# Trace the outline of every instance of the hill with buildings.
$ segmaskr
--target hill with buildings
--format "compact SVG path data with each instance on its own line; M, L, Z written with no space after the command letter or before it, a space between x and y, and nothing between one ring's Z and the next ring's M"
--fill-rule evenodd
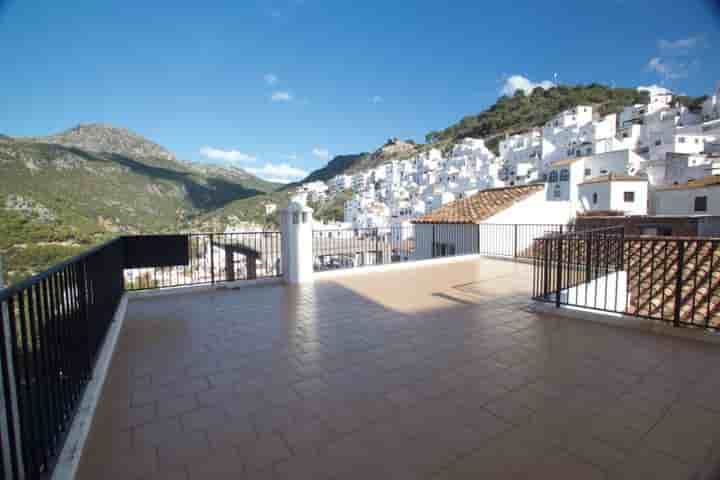
M79 251L83 247L120 233L143 233L187 230L206 212L217 210L239 199L257 196L277 189L280 185L262 180L240 169L198 165L177 160L170 151L128 130L106 125L93 124L80 126L49 137L0 138L0 252L5 258L12 280L22 277Z
M340 174L350 174L374 168L381 164L390 160L400 160L434 147L443 149L463 138L470 137L485 139L487 146L496 153L499 139L506 134L510 135L540 126L559 113L575 105L593 105L598 113L602 115L621 112L624 106L648 102L648 93L632 88L614 88L594 83L589 85L561 86L545 89L538 87L527 95L519 89L513 97L502 96L492 105L480 113L468 116L442 130L429 132L425 137L426 145L392 139L372 154L368 153L341 155L334 158L325 166L312 172L298 184L316 181L326 181ZM697 104L703 100L684 96L686 104Z
M467 137L484 138L488 147L497 152L498 139L506 134L518 133L544 124L553 117L563 111L578 105L591 105L599 115L604 115L621 112L624 106L649 102L648 91L631 88L614 88L595 83L588 85L580 85L570 86L562 85L550 88L536 87L529 95L518 89L512 97L503 95L490 107L479 114L466 116L456 123L440 131L429 132L426 136L427 142L452 141Z

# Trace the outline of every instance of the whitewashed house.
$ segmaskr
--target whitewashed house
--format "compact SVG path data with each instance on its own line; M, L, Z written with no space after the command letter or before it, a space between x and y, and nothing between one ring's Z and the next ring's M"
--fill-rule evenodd
M352 184L352 177L348 175L341 174L336 176L331 179L329 187L332 193L336 193L340 191L346 190L350 188Z
M682 184L662 187L658 187L654 194L654 215L720 215L720 175L714 175Z
M568 202L550 202L546 200L543 184L526 185L482 190L469 197L449 203L413 221L415 225L415 259L423 259L441 256L479 253L480 228L489 224L548 224L567 223L573 216ZM518 249L523 250L529 247L533 238L518 238ZM512 242L513 238L507 237L506 242Z
M702 113L701 113L703 122L706 122L710 121L720 119L720 82L718 82L716 88L715 92L711 95L703 102L702 107Z
M648 179L643 177L613 174L609 174L584 180L578 187L579 204L581 213L596 212L621 212L627 215L646 215L648 211Z

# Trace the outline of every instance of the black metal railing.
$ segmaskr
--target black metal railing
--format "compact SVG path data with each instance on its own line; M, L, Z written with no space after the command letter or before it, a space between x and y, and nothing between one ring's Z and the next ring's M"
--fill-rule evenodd
M124 243L120 238L97 247L8 289L0 290L0 369L2 400L0 415L0 451L1 455L0 478L39 478L49 473L58 455L86 385L91 377L96 357L123 293Z
M415 230L413 225L391 227L313 230L313 247L314 270L319 271L410 261L413 257L415 250Z
M536 240L535 248L538 253L533 262L533 297L537 300L556 304L622 314L670 322L677 326L690 326L711 329L720 329L720 238L624 236L620 226L566 235L545 236Z
M409 225L373 228L351 228L327 230L317 230L313 232L313 254L315 271L349 268L468 254L475 254L522 259L533 259L535 255L533 239L548 234L574 231L574 225L549 224L415 224Z
M9 288L0 290L0 480L24 477L33 480L47 477L53 468L93 370L97 356L125 290L192 285L277 276L281 275L281 238L279 232L163 235L119 237Z
M207 284L274 277L282 276L281 255L281 233L276 231L262 232L187 234L188 262L182 265L125 269L125 289L130 290L139 290Z

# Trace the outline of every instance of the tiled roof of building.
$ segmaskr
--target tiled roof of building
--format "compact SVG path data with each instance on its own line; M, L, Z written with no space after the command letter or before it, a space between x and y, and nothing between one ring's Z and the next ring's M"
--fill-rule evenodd
M642 181L646 182L649 180L645 177L634 176L622 174L610 173L611 174L590 178L579 184L581 185L585 184L602 183L618 181Z
M519 186L498 188L483 190L469 197L449 203L413 221L413 223L427 224L431 223L472 224L477 224L503 211L531 195L544 189L544 184L531 184Z
M699 188L703 188L711 186L720 186L720 175L710 175L697 180L692 180L686 183L662 187L657 188L658 191L673 190L692 189Z
M567 166L575 163L581 160L583 160L588 158L590 157L583 156L581 157L573 157L560 160L554 162L549 165L548 168L553 168L563 166Z

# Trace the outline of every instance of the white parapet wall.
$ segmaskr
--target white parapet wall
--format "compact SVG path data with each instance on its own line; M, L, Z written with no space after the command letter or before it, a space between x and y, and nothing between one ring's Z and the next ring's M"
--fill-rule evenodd
M589 282L580 284L562 291L560 297L561 303L570 305L581 308L587 308L611 311L620 313L624 312L627 301L628 281L627 272L623 271L617 271L601 277Z

